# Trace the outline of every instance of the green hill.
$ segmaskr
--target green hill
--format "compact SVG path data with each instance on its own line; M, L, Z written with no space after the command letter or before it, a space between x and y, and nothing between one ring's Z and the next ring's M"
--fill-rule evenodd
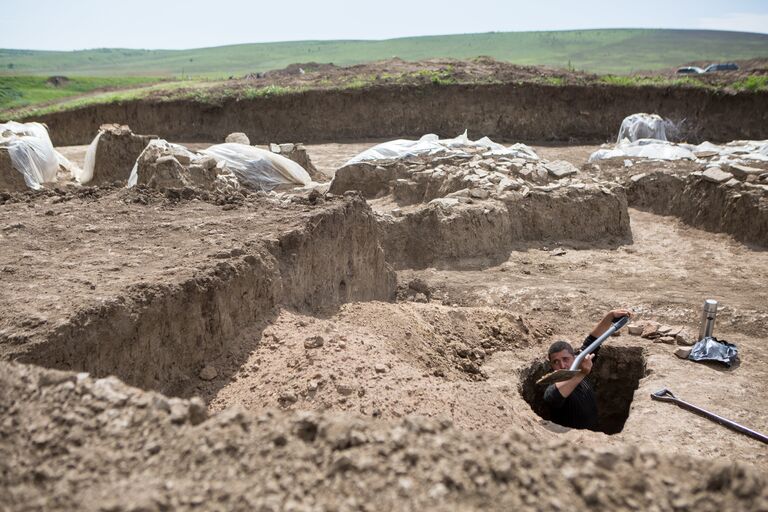
M568 67L598 73L618 73L674 67L692 61L720 61L768 57L768 34L695 30L607 29L551 32L515 32L416 37L373 41L306 41L248 44L185 50L97 49L65 52L0 49L0 74L23 75L146 76L178 77L183 75L217 77L282 68L296 62L331 62L338 65L347 65L396 57L406 60L417 60L440 57L463 59L483 55L518 64Z

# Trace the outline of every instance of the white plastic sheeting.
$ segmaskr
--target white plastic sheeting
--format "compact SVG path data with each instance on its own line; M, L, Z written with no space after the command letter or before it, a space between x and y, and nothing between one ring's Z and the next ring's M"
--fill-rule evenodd
M768 161L768 140L763 140L759 141L733 141L728 143L723 146L716 146L707 142L703 143L718 149L720 159L724 161L729 160L745 160Z
M698 145L687 144L683 143L678 144L666 141L651 139L641 139L633 142L624 140L611 147L604 147L593 153L589 158L589 162L612 158L643 158L665 160L678 160L682 159L695 160L700 160L702 155L707 155L706 163L713 164L739 163L747 160L768 161L768 140L758 141L733 141L723 145L717 145L706 141Z
M200 153L211 156L219 162L226 162L226 168L235 174L242 185L268 191L282 185L300 185L305 186L311 183L311 177L301 165L283 156L266 150L243 144L235 143L225 143L212 146Z
M89 146L86 152L83 168L73 174L73 178L80 183L83 184L89 183L93 179L96 157L96 153L100 137L105 131L100 130Z
M656 114L637 113L626 117L622 122L617 139L617 143L621 143L625 139L631 142L637 141L641 139L651 139L667 141L666 126L667 122L663 118Z
M269 151L244 144L234 143L225 143L211 146L200 153L214 158L218 164L224 163L226 168L236 176L240 184L253 188L269 191L281 185L297 185L306 186L311 183L311 178L305 169L295 162L287 158ZM147 151L156 151L158 147L170 154L182 154L188 157L192 163L202 157L190 151L182 145L170 143L162 139L153 139L138 158L132 170L127 186L132 187L136 185L138 180L138 163Z
M612 158L627 157L643 158L667 160L678 160L682 159L695 160L696 158L691 150L680 145L659 140L649 139L642 139L631 142L625 140L617 144L612 148L603 148L593 153L589 158L589 162Z
M455 155L468 155L467 150L486 150L482 155L487 156L501 156L516 157L534 160L539 159L535 152L529 147L522 144L517 144L507 147L494 142L489 137L484 137L476 141L469 140L466 131L454 139L440 139L436 134L426 134L417 140L399 139L379 144L368 149L349 160L345 165L368 161L401 159L419 156L426 156L438 154Z
M11 121L0 125L0 146L7 147L13 167L23 175L26 185L30 188L37 190L42 188L42 183L55 182L58 169L60 164L70 168L71 164L55 151L45 126L39 123L20 123Z

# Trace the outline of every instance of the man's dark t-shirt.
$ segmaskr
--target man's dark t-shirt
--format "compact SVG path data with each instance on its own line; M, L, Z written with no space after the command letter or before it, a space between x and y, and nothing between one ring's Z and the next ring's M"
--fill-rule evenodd
M597 430L598 412L594 390L588 380L584 378L568 397L564 397L553 383L546 388L544 395L544 400L550 407L552 414L552 421L560 425L572 428L582 429ZM597 338L588 335L582 346L582 351ZM593 352L597 358L597 351Z

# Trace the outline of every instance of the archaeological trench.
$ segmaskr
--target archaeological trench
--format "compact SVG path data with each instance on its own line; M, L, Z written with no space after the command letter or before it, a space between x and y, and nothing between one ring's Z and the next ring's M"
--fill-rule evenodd
M508 84L304 92L212 106L186 102L132 102L95 106L36 119L46 123L55 146L82 166L86 146L106 122L131 127L107 129L92 183L81 186L65 177L39 191L28 191L0 155L0 510L587 510L768 510L768 445L668 403L651 401L650 394L666 386L681 398L763 433L768 432L768 161L724 168L713 178L706 162L612 159L588 164L588 155L614 136L623 117L634 112L654 112L685 123L689 142L768 139L768 94L682 89ZM244 132L254 144L304 142L322 188L265 192L244 188L212 188L193 173L213 172L213 167L163 155L146 165L157 173L125 188L133 163L153 136L195 147L220 142L231 132ZM545 350L557 338L579 343L606 310L632 307L634 335L626 329L606 342L591 374L600 405L599 432L566 429L552 422L536 380L549 371ZM380 141L434 133L450 138L466 129L473 136L531 145L542 160L472 154L344 164L349 158ZM695 343L702 301L707 297L720 301L715 334L739 346L739 362L729 368L681 359L673 353ZM192 176L182 187L167 181L167 163Z

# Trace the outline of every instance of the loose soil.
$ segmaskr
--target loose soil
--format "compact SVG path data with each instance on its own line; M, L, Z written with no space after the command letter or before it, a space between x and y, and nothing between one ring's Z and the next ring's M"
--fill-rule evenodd
M536 510L761 510L768 507L765 445L672 405L649 400L650 393L666 386L681 398L759 431L767 432L768 290L768 252L726 234L703 231L676 218L629 207L632 243L578 248L553 240L517 244L503 261L397 270L396 279L379 237L376 209L355 193L332 197L204 194L193 190L162 191L63 186L37 193L6 194L0 207L0 380L0 485L10 510L86 509L95 510L232 509L242 510L511 509ZM541 417L528 402L531 368L541 367L548 344L560 338L578 343L609 308L631 307L638 322L653 320L697 332L701 303L708 297L721 302L714 334L739 346L740 363L729 369L675 358L675 346L623 333L605 342L605 369L595 370L602 396L622 394L621 403L605 402L609 412L626 407L625 423L612 423L611 434L565 429ZM309 156L326 175L371 143L308 145ZM568 160L580 168L594 147L535 146L541 157ZM632 170L606 169L605 179L624 179ZM61 148L64 155L78 163L82 148ZM625 372L632 385L614 381Z

